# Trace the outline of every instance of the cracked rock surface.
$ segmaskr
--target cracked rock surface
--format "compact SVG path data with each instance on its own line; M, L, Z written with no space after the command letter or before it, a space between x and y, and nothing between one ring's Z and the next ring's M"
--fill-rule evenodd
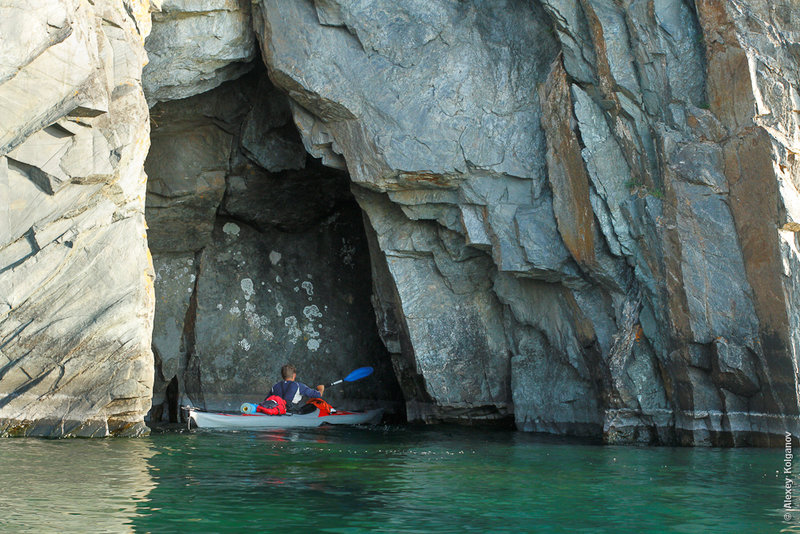
M149 145L148 111L141 85L141 69L146 60L143 43L150 26L147 2L121 0L94 4L84 0L49 0L40 2L0 2L0 24L3 37L0 92L0 254L0 435L88 436L135 435L148 431L143 422L152 398L153 359L150 348L153 314L153 271L147 248L144 212L146 178L142 168Z
M497 5L434 3L412 9L409 3L265 0L254 7L255 28L272 79L295 101L295 120L307 146L330 159L343 158L369 221L378 322L401 376L410 417L428 420L469 417L468 412L494 418L512 412L519 429L601 436L607 441L700 444L766 443L787 429L798 429L796 236L797 170L794 162L797 59L788 52L797 35L796 8L785 2L551 0Z
M174 416L178 398L217 407L232 407L238 395L260 395L284 360L345 373L360 364L375 364L384 392L361 384L356 396L389 405L401 397L409 420L470 422L513 419L518 429L599 437L608 442L730 446L783 443L784 431L800 432L797 373L800 344L800 224L798 7L793 0L560 0L476 2L352 0L158 1L0 0L0 59L0 287L0 434L94 435L140 432L152 396L154 418ZM145 204L155 271L150 268L144 226Z

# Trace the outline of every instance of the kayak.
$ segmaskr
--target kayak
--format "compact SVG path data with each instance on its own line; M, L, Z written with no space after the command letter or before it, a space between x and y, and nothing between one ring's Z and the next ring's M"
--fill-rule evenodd
M259 413L250 414L213 412L208 412L192 407L187 407L190 426L192 420L198 428L256 430L278 428L300 428L317 427L324 424L341 425L375 424L379 422L383 413L383 409L378 409L361 412L353 412L339 411L323 416L318 409L307 414L268 415Z

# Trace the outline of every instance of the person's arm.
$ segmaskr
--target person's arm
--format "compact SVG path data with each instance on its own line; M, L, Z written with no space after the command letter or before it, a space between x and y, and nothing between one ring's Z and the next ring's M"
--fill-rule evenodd
M302 383L298 382L299 390L302 395L312 398L322 398L322 393L318 390L309 388L309 387Z

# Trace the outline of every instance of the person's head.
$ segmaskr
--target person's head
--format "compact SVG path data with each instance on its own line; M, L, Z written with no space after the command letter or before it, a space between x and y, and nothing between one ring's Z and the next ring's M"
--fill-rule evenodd
M294 380L296 376L296 368L290 364L285 364L281 369L281 375L284 380Z

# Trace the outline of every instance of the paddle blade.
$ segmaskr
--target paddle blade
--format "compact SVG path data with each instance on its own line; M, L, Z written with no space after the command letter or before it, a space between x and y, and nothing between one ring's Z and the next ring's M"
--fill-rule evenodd
M349 382L355 381L370 375L374 372L372 367L362 367L351 372L348 376L343 379L344 381Z

